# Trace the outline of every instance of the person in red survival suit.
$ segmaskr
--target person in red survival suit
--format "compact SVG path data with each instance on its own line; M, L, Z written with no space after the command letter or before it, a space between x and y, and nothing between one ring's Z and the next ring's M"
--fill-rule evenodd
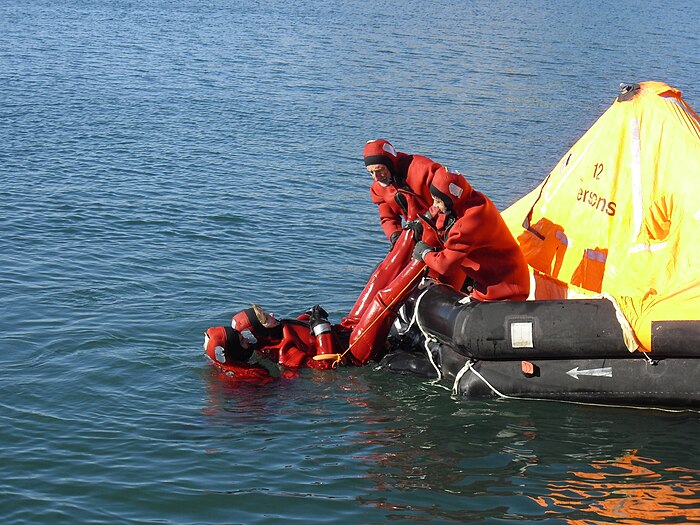
M430 209L425 222L437 232L438 242L436 246L422 240L416 243L412 258L423 261L430 268L429 275L441 282L466 292L466 286L472 286L471 297L481 301L506 300L526 300L529 293L529 273L526 261L517 243L510 232L495 205L483 194L473 189L461 174L448 172L445 168L440 168L435 174L429 189L433 197L433 205Z
M396 242L403 228L402 218L407 222L416 220L419 214L426 213L432 202L432 197L428 189L435 173L441 165L424 156L408 154L396 151L391 143L383 139L376 139L366 143L363 153L365 165L374 180L370 188L371 200L377 205L382 228L392 247Z
M410 261L414 243L414 237L418 237L423 229L417 216L426 212L432 202L429 187L435 172L442 166L426 157L397 152L391 143L383 139L368 141L363 152L365 164L374 181L370 188L370 194L373 202L377 204L382 228L391 245L390 251L375 269L350 311L341 321L341 325L351 330L357 326L377 292L389 286Z
M231 327L242 335L257 352L285 367L292 368L306 367L320 369L331 368L333 361L338 355L337 350L339 346L338 338L342 338L345 331L341 326L334 327L329 323L327 312L317 304L296 319L278 319L255 304L251 307L234 315L231 322Z
M226 376L246 382L260 383L264 384L274 379L267 368L256 363L249 362L254 353L253 345L239 332L230 327L218 326L208 328L204 335L204 348L205 354L219 371Z

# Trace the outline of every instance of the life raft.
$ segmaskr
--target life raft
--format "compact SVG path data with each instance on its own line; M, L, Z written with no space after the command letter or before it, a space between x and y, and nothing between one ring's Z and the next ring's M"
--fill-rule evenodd
M462 294L446 286L438 285L418 291L406 305L415 321L409 328L396 324L390 335L394 347L402 347L382 358L381 366L394 372L440 378L453 386L453 393L469 397L544 399L631 406L700 407L700 321L654 322L652 352L629 351L613 303L607 299L543 300L508 302L471 302Z

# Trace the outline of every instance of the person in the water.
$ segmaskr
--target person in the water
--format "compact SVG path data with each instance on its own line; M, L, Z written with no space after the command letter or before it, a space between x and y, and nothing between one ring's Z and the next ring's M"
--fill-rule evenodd
M294 369L304 367L323 369L330 368L339 348L339 341L346 337L344 328L331 325L328 320L328 313L317 304L296 319L279 319L254 303L250 308L242 310L233 316L230 327L216 327L208 329L205 335L205 353L215 364L226 365L233 363L248 362L255 353L284 367Z

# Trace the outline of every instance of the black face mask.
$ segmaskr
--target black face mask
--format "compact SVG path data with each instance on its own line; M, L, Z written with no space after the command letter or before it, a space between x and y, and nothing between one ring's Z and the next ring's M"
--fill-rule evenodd
M226 361L237 361L246 362L252 356L254 349L252 346L245 348L241 345L239 332L230 327L225 327L226 335L226 344L224 348L226 357Z

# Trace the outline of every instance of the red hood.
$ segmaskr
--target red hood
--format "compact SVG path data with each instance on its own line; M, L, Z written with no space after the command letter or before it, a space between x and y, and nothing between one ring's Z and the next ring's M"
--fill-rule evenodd
M382 139L375 139L377 140L368 141L364 148L363 153L365 164L367 166L375 164L381 164L387 166L392 175L396 176L398 171L398 153L389 141Z
M221 363L225 363L235 356L241 360L245 352L240 343L238 332L228 327L219 326L207 329L206 334L207 338L206 342L205 351L206 355L214 361Z
M453 210L457 216L461 215L468 205L473 193L473 188L461 174L449 172L443 167L437 170L430 186L431 193L445 202L447 206Z

